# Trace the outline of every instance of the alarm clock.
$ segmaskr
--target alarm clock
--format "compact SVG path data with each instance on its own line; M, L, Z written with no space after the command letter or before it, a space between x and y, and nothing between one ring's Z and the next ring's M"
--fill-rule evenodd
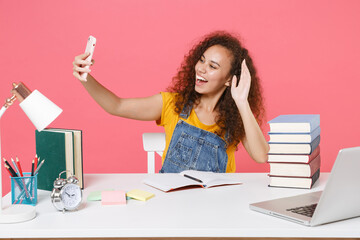
M79 180L72 174L66 179L61 178L61 174L68 172L72 173L68 170L62 171L59 175L59 177L55 180L53 185L54 187L51 194L51 201L54 206L57 210L65 212L66 211L70 211L77 210L80 205L82 201L82 190L78 184Z

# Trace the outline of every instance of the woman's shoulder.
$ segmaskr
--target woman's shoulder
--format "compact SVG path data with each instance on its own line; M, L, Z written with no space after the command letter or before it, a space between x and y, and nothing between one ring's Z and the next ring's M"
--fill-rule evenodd
M175 99L179 94L175 92L160 92L163 97L164 98Z
M177 93L169 92L160 92L162 96L163 100L162 113L161 117L161 121L158 121L157 124L161 126L163 126L169 124L169 122L172 122L178 116L175 110L176 100Z
M164 103L173 104L175 104L176 100L179 95L178 93L172 92L160 92L162 96L163 100Z

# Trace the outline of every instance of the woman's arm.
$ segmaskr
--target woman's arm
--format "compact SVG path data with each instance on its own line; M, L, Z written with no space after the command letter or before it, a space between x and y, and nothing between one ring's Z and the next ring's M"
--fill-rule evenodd
M91 65L91 63L84 60L89 54L81 54L83 55L76 56L73 65L73 75L78 79L79 79L92 98L107 112L113 115L132 119L148 121L156 120L160 119L161 115L162 107L162 99L161 94L157 94L149 97L141 98L121 98L116 95L99 83L94 77L89 74L88 75L86 80L79 75L83 72L88 72L92 71L83 67L87 65Z
M240 80L238 86L236 86L236 76L233 77L232 82L231 90L232 96L237 106L241 116L243 123L245 132L245 136L242 140L242 143L252 159L259 163L263 163L267 161L267 154L269 150L269 146L252 112L249 104L247 99L250 88L251 82L251 76L244 59L242 63Z
M267 154L269 150L269 146L251 110L248 102L238 105L238 107L243 123L245 131L245 137L241 140L246 150L249 154L251 158L257 162L261 163L265 163L268 158Z

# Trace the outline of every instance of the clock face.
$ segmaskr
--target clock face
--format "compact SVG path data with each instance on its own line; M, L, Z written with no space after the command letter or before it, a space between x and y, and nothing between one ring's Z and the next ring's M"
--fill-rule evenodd
M67 184L61 189L60 196L66 210L73 210L77 208L80 204L82 200L82 193L80 188L78 185L71 183Z

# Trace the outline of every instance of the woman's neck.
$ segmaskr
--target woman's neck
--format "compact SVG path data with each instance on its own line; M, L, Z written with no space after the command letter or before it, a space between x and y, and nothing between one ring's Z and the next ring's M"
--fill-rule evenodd
M209 113L214 113L216 110L219 100L223 93L223 91L221 92L219 92L213 95L203 94L200 96L200 100L198 105L196 107L200 109L204 110Z

